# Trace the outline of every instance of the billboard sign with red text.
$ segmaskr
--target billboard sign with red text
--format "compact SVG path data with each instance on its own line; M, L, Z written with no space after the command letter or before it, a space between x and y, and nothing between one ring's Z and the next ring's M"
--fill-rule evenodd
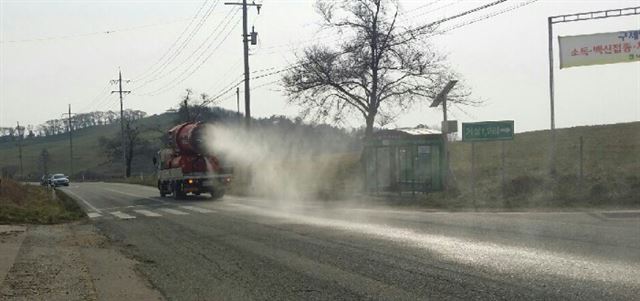
M640 61L640 30L625 31L571 36L563 36L559 37L560 53L560 68L605 64Z

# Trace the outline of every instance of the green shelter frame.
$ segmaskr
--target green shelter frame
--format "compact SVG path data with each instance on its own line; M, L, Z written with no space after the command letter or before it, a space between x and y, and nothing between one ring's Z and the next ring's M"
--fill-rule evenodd
M425 193L442 190L444 158L443 153L443 135L438 131L425 128L410 128L408 129L382 130L375 133L372 138L365 142L363 158L365 189L366 193Z

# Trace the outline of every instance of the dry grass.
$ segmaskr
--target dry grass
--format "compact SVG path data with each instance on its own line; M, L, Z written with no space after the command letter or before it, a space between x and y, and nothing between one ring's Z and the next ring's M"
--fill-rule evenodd
M47 224L58 223L76 220L82 218L84 214L80 207L75 202L75 201L59 191L53 191L43 187L25 184L8 179L2 179L0 187L0 224L32 223L35 224Z

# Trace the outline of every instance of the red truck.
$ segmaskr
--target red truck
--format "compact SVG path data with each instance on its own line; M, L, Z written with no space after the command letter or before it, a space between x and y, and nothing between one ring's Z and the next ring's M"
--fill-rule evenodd
M220 198L224 195L231 180L232 173L230 168L224 168L206 144L204 131L206 125L202 123L184 123L174 127L168 132L169 148L160 150L153 160L158 170L158 178L157 185L162 198L171 193L175 199L182 199L188 192L198 196L203 193L210 193L212 198Z

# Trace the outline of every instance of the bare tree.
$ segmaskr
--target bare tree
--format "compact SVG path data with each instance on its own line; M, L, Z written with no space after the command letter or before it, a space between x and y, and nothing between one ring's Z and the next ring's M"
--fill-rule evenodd
M49 173L49 165L51 158L49 153L47 149L43 148L39 156L38 164L43 175L48 175Z
M353 1L318 1L316 7L323 19L325 29L336 32L340 38L338 43L334 48L324 45L317 45L306 48L296 64L283 76L283 82L291 103L302 106L302 116L320 119L332 118L334 122L340 122L352 113L360 114L366 122L365 136L370 138L377 117L381 117L378 123L385 124L393 121L399 114L407 109L418 100L427 101L435 97L440 89L455 75L446 65L442 56L437 55L429 44L429 38L435 32L433 26L424 26L409 28L399 24L399 8L396 0L355 0ZM449 101L456 103L468 103L468 92L459 86L450 95Z
M125 159L126 169L126 175L128 178L131 174L132 169L131 168L134 157L137 155L148 153L150 148L150 143L141 136L142 130L140 126L136 124L135 120L131 119L125 119L124 126L126 149ZM103 152L107 155L110 161L119 160L122 156L122 144L119 136L111 138L103 137L99 137L99 144L102 148Z
M217 102L206 93L200 93L198 98L192 96L195 94L191 89L185 89L185 95L180 102L177 112L178 114L176 121L177 123L190 122L195 122L204 121L210 119L212 111L210 107L211 105L215 105Z

